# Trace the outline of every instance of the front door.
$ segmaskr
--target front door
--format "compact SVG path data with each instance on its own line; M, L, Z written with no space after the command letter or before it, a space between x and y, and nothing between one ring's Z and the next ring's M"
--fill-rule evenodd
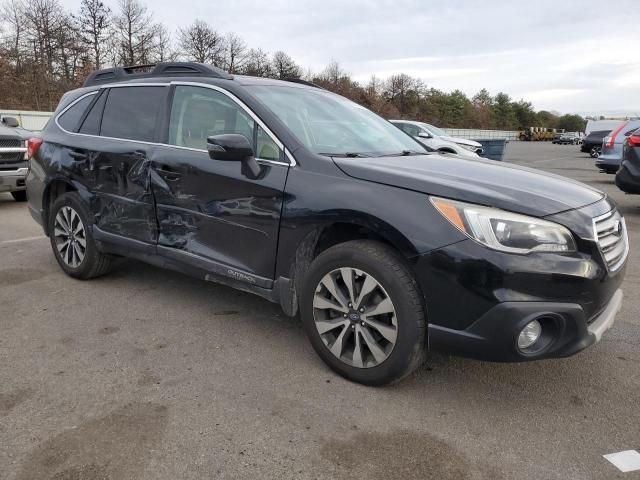
M174 90L168 129L167 146L157 147L152 164L152 187L156 203L159 230L158 253L187 262L223 275L264 287L270 287L274 274L278 235L284 190L288 168L281 146L260 124L248 110L222 91L197 86L177 85ZM241 163L212 160L207 153L207 137L227 133L244 134L252 143L262 170L257 179L243 172Z

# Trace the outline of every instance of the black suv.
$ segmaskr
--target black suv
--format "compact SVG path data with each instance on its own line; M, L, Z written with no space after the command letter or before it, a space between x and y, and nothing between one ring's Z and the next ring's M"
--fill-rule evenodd
M30 141L31 159L27 185L30 211L50 238L55 257L65 273L84 280L106 273L115 257L124 255L252 292L281 305L288 316L299 313L313 348L334 371L355 381L376 386L401 378L417 366L429 348L495 361L522 361L571 355L598 341L611 324L620 307L628 244L624 220L611 200L600 192L582 184L524 168L427 152L414 139L362 106L310 84L230 75L214 67L190 63L166 63L144 68L121 68L94 72L83 88L67 93L40 138Z
M603 140L606 137L611 133L611 130L603 130L599 131L593 131L588 134L584 139L582 143L580 148L581 152L585 152L590 154L591 158L598 158L601 153Z

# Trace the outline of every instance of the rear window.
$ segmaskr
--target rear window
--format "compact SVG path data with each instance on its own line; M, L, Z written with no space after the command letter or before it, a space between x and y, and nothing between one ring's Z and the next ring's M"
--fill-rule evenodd
M65 111L58 119L59 125L64 129L71 132L75 132L77 129L80 121L86 110L93 100L95 95L93 94L82 98Z
M84 120L79 130L79 133L94 135L99 135L100 123L105 102L107 95L107 91L102 91L100 96L93 105Z
M151 142L155 140L158 115L163 106L166 93L166 87L125 87L111 88L107 98L101 125L100 136Z

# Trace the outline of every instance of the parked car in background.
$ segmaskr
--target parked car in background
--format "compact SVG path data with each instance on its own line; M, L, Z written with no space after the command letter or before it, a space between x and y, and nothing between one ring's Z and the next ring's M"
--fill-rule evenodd
M434 150L445 153L451 153L467 157L477 158L484 152L480 143L470 140L448 136L445 132L431 125L422 122L403 120L391 120L389 121L424 145Z
M605 137L611 133L611 130L597 130L590 133L584 138L580 148L581 152L589 153L592 158L598 158L602 150L602 144Z
M596 161L595 165L602 171L609 174L615 174L618 170L622 161L623 146L626 138L632 134L636 129L640 128L640 120L630 120L623 123L615 130L603 139L602 147L602 151Z
M314 86L271 79L231 75L210 65L175 62L143 67L113 68L92 73L82 87L66 94L40 137L29 140L28 210L44 230L57 263L68 276L84 280L107 273L116 255L130 257L251 292L280 305L289 316L299 315L312 347L329 367L350 380L377 386L403 378L419 365L429 347L485 360L519 362L570 356L598 342L613 323L622 302L628 240L623 216L609 198L592 187L547 173L501 163L426 152L418 142L371 111L343 97Z
M10 192L13 197L16 201L27 201L25 182L28 170L28 163L26 159L27 147L27 140L34 134L30 131L20 128L18 121L14 117L4 116L0 122L0 192Z
M582 134L579 132L566 132L555 136L551 143L555 144L559 144L568 145L568 144L577 145L581 143L582 139Z
M640 194L640 128L628 136L623 146L623 157L621 166L616 175L616 185L623 191L630 194Z

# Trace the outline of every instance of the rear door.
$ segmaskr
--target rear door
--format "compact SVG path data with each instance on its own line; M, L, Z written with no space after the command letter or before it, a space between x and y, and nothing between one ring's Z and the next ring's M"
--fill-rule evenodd
M165 108L169 86L130 85L103 89L82 122L74 151L70 153L82 167L84 174L95 195L92 202L92 209L95 216L95 225L105 232L148 243L155 244L158 235L154 204L150 184L150 160L157 146L161 113Z
M153 190L156 201L159 226L158 253L228 276L260 286L270 287L274 273L278 236L284 189L289 166L281 144L246 106L225 91L193 85L175 85L165 146L159 148L154 157L153 166ZM257 179L243 173L241 163L212 160L207 153L207 137L227 133L244 134L253 145L262 170Z

